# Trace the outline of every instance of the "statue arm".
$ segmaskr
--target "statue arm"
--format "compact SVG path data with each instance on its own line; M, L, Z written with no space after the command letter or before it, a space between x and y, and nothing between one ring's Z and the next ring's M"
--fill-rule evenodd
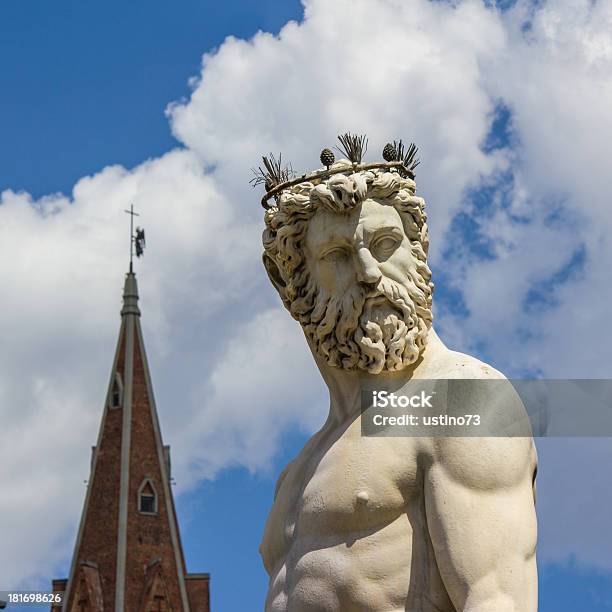
M427 523L439 571L453 605L459 612L535 612L537 608L537 573L535 557L536 523L532 483L536 460L531 438L446 438L434 440L435 450L425 481L425 498Z

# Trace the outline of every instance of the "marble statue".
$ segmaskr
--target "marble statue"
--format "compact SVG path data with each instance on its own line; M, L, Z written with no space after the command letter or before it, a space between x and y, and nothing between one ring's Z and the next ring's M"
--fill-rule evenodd
M427 261L428 235L424 200L417 196L413 173L399 163L362 164L356 159L336 162L299 180L286 175L282 184L267 183L266 188L275 199L265 212L263 264L287 311L299 322L331 397L328 420L280 475L259 551L270 579L265 608L267 612L417 611L422 612L534 612L537 608L535 484L536 456L532 437L365 437L360 428L362 383L374 381L378 389L396 390L408 381L438 379L503 379L503 375L478 359L448 349L432 327L432 281ZM496 399L481 391L469 400L484 412Z

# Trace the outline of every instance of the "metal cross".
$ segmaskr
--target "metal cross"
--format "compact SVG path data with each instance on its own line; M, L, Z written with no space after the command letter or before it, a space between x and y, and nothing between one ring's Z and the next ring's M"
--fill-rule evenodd
M130 266L129 270L131 274L133 271L133 264L134 242L135 244L134 235L134 216L140 216L139 214L134 212L134 206L135 205L131 204L130 210L125 210L123 211L130 215Z

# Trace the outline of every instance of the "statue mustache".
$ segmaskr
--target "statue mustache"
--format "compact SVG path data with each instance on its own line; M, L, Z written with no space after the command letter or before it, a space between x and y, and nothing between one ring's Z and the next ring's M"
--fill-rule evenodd
M368 288L364 287L362 314L367 310L375 308L378 303L389 302L391 306L400 311L403 317L409 319L416 314L414 302L407 289L397 281L386 277L382 277L374 287Z

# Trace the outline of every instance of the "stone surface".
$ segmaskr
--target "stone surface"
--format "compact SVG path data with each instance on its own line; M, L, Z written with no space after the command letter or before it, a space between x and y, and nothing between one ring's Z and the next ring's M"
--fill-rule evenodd
M537 610L536 519L534 506L535 450L531 437L467 438L365 437L361 431L361 387L374 383L379 390L394 391L417 379L502 379L503 375L477 359L448 349L433 330L431 309L433 287L427 261L428 239L424 200L415 196L416 183L392 171L358 171L342 160L331 167L345 170L318 184L305 182L283 191L276 205L266 212L263 263L286 308L303 327L306 339L330 394L330 411L326 422L281 474L259 551L270 579L266 610L270 612L326 611L531 612ZM466 399L466 409L484 411L496 401L481 391ZM508 410L524 411L520 400Z

